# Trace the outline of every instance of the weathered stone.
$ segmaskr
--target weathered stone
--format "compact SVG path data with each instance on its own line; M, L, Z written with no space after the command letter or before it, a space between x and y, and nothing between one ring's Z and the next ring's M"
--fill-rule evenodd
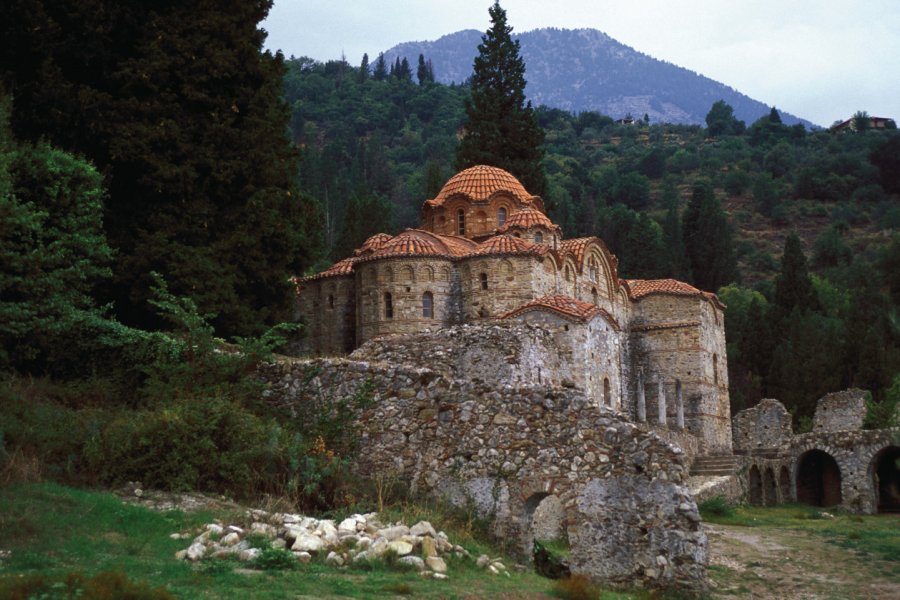
M403 556L407 555L411 553L413 549L413 545L406 541L400 540L395 540L387 544L387 549L393 552L399 556Z
M322 539L314 535L305 533L301 533L295 540L291 548L294 551L317 552L323 549L325 545Z
M410 567L418 571L422 571L425 567L425 562L422 558L415 556L411 555L407 555L400 558L398 561L399 564Z
M196 561L202 559L205 555L207 551L206 547L203 543L199 542L193 542L186 551L185 557L191 561Z
M343 557L334 551L330 551L325 560L325 565L338 566L344 566L344 561Z
M435 541L433 537L427 536L422 538L421 544L422 546L422 554L426 557L437 556L438 554Z
M238 555L239 560L244 561L251 561L257 559L261 553L261 550L257 548L249 548L251 549L242 550Z
M294 552L294 554L300 563L306 564L310 563L312 559L312 555L308 552L302 551L300 552Z
M411 527L408 534L415 536L426 536L436 537L436 532L434 528L430 522L426 521L421 521Z
M445 573L447 570L447 566L445 562L442 558L435 556L430 556L425 559L425 563L429 569L437 573Z

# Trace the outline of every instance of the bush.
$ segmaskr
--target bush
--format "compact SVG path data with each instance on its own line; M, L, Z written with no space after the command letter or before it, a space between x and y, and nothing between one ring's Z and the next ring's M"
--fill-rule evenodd
M887 391L882 402L876 402L869 392L866 396L866 414L863 423L863 429L881 429L895 427L900 427L900 383L900 374L894 377L892 385Z
M701 503L698 508L702 516L706 518L710 516L721 517L731 517L735 514L733 506L731 506L723 496L715 496Z
M289 570L297 567L298 561L291 551L285 549L273 548L270 547L263 550L259 556L253 562L254 566L262 570Z

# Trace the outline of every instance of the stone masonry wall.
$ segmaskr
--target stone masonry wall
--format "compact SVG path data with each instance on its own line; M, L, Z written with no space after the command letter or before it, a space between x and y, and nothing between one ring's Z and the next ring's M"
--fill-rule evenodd
M353 393L368 381L375 387L375 403L358 416L361 446L356 467L360 474L392 474L408 482L414 491L470 502L491 521L496 534L519 541L523 551L531 551L533 513L542 500L551 495L558 497L565 513L565 526L572 549L572 570L607 584L704 589L708 551L697 508L683 484L688 473L682 452L652 433L642 431L614 412L598 407L578 389L542 386L498 386L491 382L450 378L430 369L392 366L384 363L338 359L294 360L268 365L260 372L268 383L267 400L285 412L301 416L313 399L327 393L338 399Z
M733 434L734 452L738 454L777 450L789 444L792 436L791 415L781 403L773 399L763 399L756 406L739 412L733 419Z
M813 426L813 432L847 431L861 429L866 413L866 391L857 388L853 388L825 395L818 401L814 415Z

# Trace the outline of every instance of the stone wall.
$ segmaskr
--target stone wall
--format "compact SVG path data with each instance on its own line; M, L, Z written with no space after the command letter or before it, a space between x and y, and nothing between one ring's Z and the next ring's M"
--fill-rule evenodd
M817 404L813 421L813 432L845 431L861 429L866 413L866 391L856 388L846 390L829 394L821 398Z
M754 407L741 411L734 417L732 426L734 450L735 454L746 454L758 451L769 452L780 449L790 443L793 433L791 425L791 415L781 403L773 399L763 399Z
M609 585L636 585L700 589L705 587L708 550L696 506L683 484L687 473L683 453L651 432L642 431L614 412L599 407L578 389L538 385L513 387L472 379L455 379L430 369L393 366L383 363L340 359L288 360L262 368L262 375L269 384L265 396L275 407L299 417L322 395L336 398L347 397L369 381L374 386L375 402L358 416L361 447L356 467L360 474L392 474L406 481L414 492L443 495L447 500L470 503L484 516L491 519L495 534L517 541L524 552L530 552L535 511L548 495L558 498L565 514L565 530L572 548L572 570Z
M353 274L323 278L302 283L303 291L296 304L295 320L304 325L303 335L296 342L295 351L301 354L338 355L350 353L356 344L356 306L355 279Z

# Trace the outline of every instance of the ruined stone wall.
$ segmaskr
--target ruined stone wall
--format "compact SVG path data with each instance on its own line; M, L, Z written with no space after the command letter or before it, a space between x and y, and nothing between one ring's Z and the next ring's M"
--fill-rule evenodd
M825 395L817 403L813 421L813 432L845 431L861 429L866 415L866 391L857 388L853 388Z
M323 278L303 283L303 291L295 307L295 320L304 325L303 336L297 341L295 350L299 353L317 355L339 355L349 353L355 346L355 318L356 304L355 281L352 275Z
M265 395L273 405L299 419L312 400L326 393L337 398L348 396L367 382L374 384L375 402L358 416L361 447L356 467L361 474L394 475L408 482L415 492L444 495L449 501L469 502L492 522L495 533L520 542L523 551L531 551L533 515L539 503L550 495L557 496L564 510L566 531L572 548L572 570L609 585L636 585L701 589L705 586L708 551L697 508L683 484L687 472L683 453L650 432L643 432L615 413L598 407L579 390L544 386L498 386L475 380L450 379L432 370L342 359L289 360L261 369L269 385Z
M357 331L357 345L378 335L432 331L459 321L458 300L453 292L453 264L449 259L417 257L400 259L388 259L361 263L357 267L358 288ZM429 291L433 297L433 318L423 317L423 295ZM388 317L386 311L386 293L391 295L392 317Z
M702 440L706 451L722 451L731 449L731 427L724 332L722 312L704 299L666 295L647 296L634 304L632 311L630 340L633 372L643 371L648 418L655 418L659 400L658 382L661 376L664 386L668 421L675 422L676 380L681 382L684 400L685 427Z
M756 406L742 411L735 415L732 426L733 434L733 449L736 454L748 454L756 452L769 452L782 449L789 444L793 435L791 423L791 415L781 403L773 399L763 399Z

